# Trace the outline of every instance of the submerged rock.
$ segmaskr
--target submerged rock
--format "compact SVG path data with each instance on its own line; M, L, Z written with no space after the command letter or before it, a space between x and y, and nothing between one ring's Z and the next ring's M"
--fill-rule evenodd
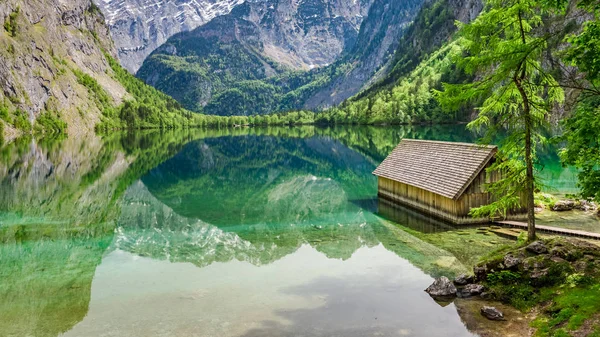
M485 317L491 320L500 321L506 320L505 319L503 313L494 307L487 306L483 306L481 309L481 314Z
M455 286L447 277L443 276L435 280L433 284L428 287L425 291L432 297L451 297L456 296L457 292L457 288Z
M557 212L568 211L572 210L575 208L576 204L573 200L562 200L558 201L552 206L552 210Z
M454 284L461 286L463 286L473 282L474 280L474 276L470 275L463 274L459 275L454 279Z
M541 241L535 241L526 247L526 250L532 253L539 254L544 254L548 252L548 249L545 244Z
M467 284L461 291L461 295L464 297L476 296L482 294L484 290L484 286L479 284Z

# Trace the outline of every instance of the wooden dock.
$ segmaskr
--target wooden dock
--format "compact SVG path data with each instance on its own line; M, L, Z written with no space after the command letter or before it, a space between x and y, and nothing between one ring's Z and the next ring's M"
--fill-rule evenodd
M588 239L600 240L600 233L593 233L584 231L553 227L550 226L536 225L536 230L547 233L568 236L578 237ZM500 225L527 230L527 223L523 222L513 221L495 221L495 223Z

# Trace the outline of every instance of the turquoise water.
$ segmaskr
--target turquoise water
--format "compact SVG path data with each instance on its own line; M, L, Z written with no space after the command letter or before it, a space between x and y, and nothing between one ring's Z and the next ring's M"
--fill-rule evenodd
M470 229L458 229L403 209L385 207L377 202L376 179L370 174L403 137L473 142L477 138L459 126L405 127L281 128L139 133L49 141L21 139L0 149L0 336L476 336L482 331L465 323L472 314L459 303L438 304L423 292L436 276L467 272L480 255L509 241ZM555 156L546 155L543 160L550 187L562 194L575 191L574 171L560 167Z

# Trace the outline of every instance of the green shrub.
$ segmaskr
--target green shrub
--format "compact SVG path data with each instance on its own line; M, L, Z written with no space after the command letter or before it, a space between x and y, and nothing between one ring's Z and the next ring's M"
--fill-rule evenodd
M502 271L488 274L487 277L487 281L491 284L493 285L501 283L502 284L508 284L517 282L521 281L522 277L520 273L516 273L511 271L504 270Z
M15 113L15 117L14 118L13 123L16 128L27 132L31 131L31 124L28 118L27 117L27 113L23 111L18 109Z
M9 119L9 111L8 107L4 105L4 104L0 102L0 119L6 121L10 120Z
M36 120L36 126L35 128L36 132L51 133L61 134L66 132L67 127L67 123L63 121L60 117L58 113L46 112L38 117Z
M20 11L20 7L17 7L9 16L5 21L4 24L4 28L11 37L15 37L17 35L18 29L17 19Z
M98 105L101 110L111 106L112 99L109 95L100 85L94 78L87 74L77 69L73 69L73 72L77 78L78 83L86 87L89 93L94 99Z
M0 122L0 146L1 148L4 144L4 124L1 120Z

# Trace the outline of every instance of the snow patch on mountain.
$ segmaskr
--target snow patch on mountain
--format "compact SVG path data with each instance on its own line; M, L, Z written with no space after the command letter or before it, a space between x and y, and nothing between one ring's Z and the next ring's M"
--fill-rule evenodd
M243 0L114 0L96 0L97 5L103 13L110 28L111 34L118 50L119 58L123 66L133 73L137 71L147 56L170 37L180 32L194 29L208 22L218 16L228 14L236 6L244 2Z

